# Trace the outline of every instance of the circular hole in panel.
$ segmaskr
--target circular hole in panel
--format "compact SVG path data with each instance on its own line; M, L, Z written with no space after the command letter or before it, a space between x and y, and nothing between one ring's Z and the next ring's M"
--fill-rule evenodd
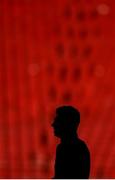
M72 92L68 91L67 91L63 93L62 98L65 103L67 103L71 101L72 99Z
M82 75L81 68L79 67L77 67L73 70L72 75L73 75L72 78L74 81L79 81L81 78L81 73Z
M72 16L72 10L70 6L66 6L63 14L66 19L70 19Z
M97 10L95 9L91 11L90 14L90 18L93 19L93 20L98 18L98 14L99 15Z
M72 45L70 48L70 58L74 58L73 59L77 57L78 53L78 50L76 45Z
M60 44L57 44L55 50L56 48L56 53L59 58L65 57L64 56L64 45L62 43L58 43Z
M57 92L55 87L53 86L49 88L48 94L51 101L56 101L57 97Z
M83 56L87 58L88 57L92 54L92 47L90 46L86 46L83 51Z
M36 153L33 151L31 151L28 155L29 164L32 168L36 168L37 162L36 164L37 158Z
M40 139L41 139L41 145L47 146L48 142L48 134L46 132L42 132Z
M67 76L68 70L66 66L64 66L60 68L59 73L59 80L63 82L67 79Z
M67 37L70 39L75 37L75 31L74 30L71 26L67 28Z
M82 11L77 12L76 17L76 19L80 22L84 21L86 17L86 16L85 12L81 10Z
M79 37L82 39L84 39L88 37L88 31L85 29L83 29L79 31Z

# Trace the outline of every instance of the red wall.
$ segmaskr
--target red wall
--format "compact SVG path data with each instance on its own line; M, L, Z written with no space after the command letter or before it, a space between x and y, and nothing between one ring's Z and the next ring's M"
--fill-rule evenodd
M0 0L0 178L49 178L53 176L53 170L55 154L55 149L57 141L53 135L51 124L56 107L63 104L68 104L73 105L79 109L81 113L81 123L79 129L79 136L86 141L90 149L92 162L90 178L111 178L115 177L114 165L115 157L115 90L115 72L114 67L115 63L114 59L115 57L115 0L21 0Z

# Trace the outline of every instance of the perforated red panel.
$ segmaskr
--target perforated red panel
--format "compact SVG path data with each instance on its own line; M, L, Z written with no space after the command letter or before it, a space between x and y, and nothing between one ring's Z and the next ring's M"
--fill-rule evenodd
M57 106L64 104L69 104L79 108L81 115L81 122L79 130L79 136L87 142L91 153L91 169L90 178L115 178L114 166L115 156L115 145L114 141L115 137L115 79L114 81L115 72L114 68L115 64L114 60L115 56L115 0L22 0L0 0L0 178L49 178L53 177L53 170L55 155L56 140L51 127L51 123L53 119L54 111Z

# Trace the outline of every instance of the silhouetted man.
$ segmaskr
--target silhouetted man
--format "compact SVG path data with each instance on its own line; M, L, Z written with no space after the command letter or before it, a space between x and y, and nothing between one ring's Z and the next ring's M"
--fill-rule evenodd
M54 129L54 134L61 139L61 143L57 146L56 152L55 171L54 179L85 179L89 178L90 166L90 154L88 149L86 145L83 141L78 138L76 131L80 122L80 114L78 110L71 106L63 106L56 109L56 116L52 125Z

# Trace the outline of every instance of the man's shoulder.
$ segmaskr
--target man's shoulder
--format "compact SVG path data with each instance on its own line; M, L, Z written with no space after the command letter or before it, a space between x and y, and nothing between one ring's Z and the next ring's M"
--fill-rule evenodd
M89 152L89 149L86 143L84 142L86 141L81 140L83 139L77 138L76 140L71 143L65 144L67 143L62 143L58 144L56 150L57 148L57 152L58 151L69 149L78 149L81 150L79 149Z
M81 148L82 149L87 152L89 153L89 149L87 145L83 140L79 139L78 138L78 143Z

